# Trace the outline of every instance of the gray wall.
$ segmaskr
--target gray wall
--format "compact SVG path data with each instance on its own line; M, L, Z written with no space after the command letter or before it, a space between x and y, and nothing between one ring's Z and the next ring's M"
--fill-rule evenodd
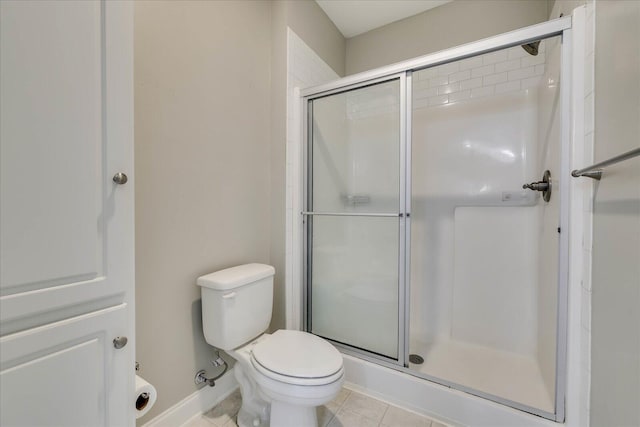
M606 169L603 179L595 187L593 233L592 308L591 427L626 426L640 426L640 157ZM596 1L595 90L595 160L600 161L640 146L640 1Z
M348 39L346 45L346 74L348 75L393 63L495 35L547 20L551 4L546 0L457 0L422 13L387 25Z
M270 224L269 147L270 117L270 7L269 2L216 1L212 2L135 2L135 141L136 201L136 356L142 367L141 375L157 387L159 395L155 407L139 422L145 422L195 391L193 378L197 369L208 369L213 349L204 342L201 325L200 291L194 282L199 275L246 262L269 262Z
M337 28L315 1L316 0L277 0L273 2L275 8L284 8L286 15L286 24L340 76L345 76L345 65L346 43L345 39Z
M595 0L549 0L549 9L550 13L548 19L554 19L559 18L561 14L565 16L569 16L575 8L585 5L589 2L594 2Z
M344 39L313 0L272 2L231 0L203 2L135 2L135 161L136 183L136 358L141 364L141 375L157 387L159 395L156 405L138 424L144 423L195 391L193 378L197 370L209 368L213 349L204 340L201 324L200 291L194 282L199 275L246 262L261 262L273 264L278 272L274 305L273 329L284 327L284 269L286 74L286 29L289 25L338 72L344 73Z

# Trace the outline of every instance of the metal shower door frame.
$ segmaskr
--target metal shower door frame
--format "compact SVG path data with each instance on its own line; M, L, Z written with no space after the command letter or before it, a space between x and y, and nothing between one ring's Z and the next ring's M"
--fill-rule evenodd
M406 231L408 215L406 210L407 202L406 178L407 152L407 94L410 90L407 85L407 79L405 71L338 87L318 94L305 96L303 103L303 115L304 119L303 132L305 140L303 144L304 184L304 203L305 211L301 212L304 218L303 246L304 250L302 271L304 280L303 293L303 328L308 332L311 328L310 314L308 308L311 304L311 296L309 290L311 284L312 262L311 252L313 225L313 216L325 215L365 217L398 217L398 337L397 360L339 342L331 341L344 352L365 358L370 357L377 361L397 367L404 367L408 356L408 345L405 341L408 336L408 310L405 302L408 298L405 291L408 289L405 262L408 257L405 253L407 246L408 235ZM309 124L313 115L313 100L392 81L399 80L399 126L400 130L399 141L399 185L398 192L399 204L397 213L322 213L313 211L312 203L313 186L309 177L312 173L313 153L310 148L313 142L312 128Z
M566 16L449 49L350 76L325 84L301 90L303 114L304 186L304 206L307 207L309 193L308 166L309 157L308 148L310 137L308 123L313 112L308 109L309 100L388 80L401 75L401 108L404 112L401 116L401 184L404 194L400 195L405 235L400 242L403 247L400 251L404 253L404 268L399 271L403 278L401 285L399 336L398 362L394 363L387 358L339 344L341 351L393 369L503 404L507 406L559 422L564 422L567 375L567 359L569 239L568 232L560 233L557 305L555 412L551 413L516 402L413 371L408 368L409 344L409 303L411 204L411 132L407 131L411 126L412 96L412 72L556 36L561 36L561 152L559 182L560 202L559 222L562 230L569 230L569 192L571 136L571 88L573 36L571 16ZM307 236L310 230L306 226L303 241L303 300L307 302L309 281L307 265L310 256ZM305 331L307 328L307 304L302 306Z

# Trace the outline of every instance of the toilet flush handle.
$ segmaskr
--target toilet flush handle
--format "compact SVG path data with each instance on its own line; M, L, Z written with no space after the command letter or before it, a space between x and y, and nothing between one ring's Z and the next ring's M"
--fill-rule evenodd
M236 293L235 292L231 292L226 294L225 294L221 297L224 299L230 299L235 297L236 295Z

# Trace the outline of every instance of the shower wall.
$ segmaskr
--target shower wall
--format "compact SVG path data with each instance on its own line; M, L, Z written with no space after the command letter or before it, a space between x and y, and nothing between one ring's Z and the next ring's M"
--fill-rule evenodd
M537 219L534 210L527 207L535 203L534 195L523 191L521 187L533 174L535 157L529 155L535 148L537 110L535 93L519 92L495 98L490 98L481 103L450 104L446 107L418 110L413 113L412 219L411 338L426 344L443 339L458 340L507 351L533 355L536 343L536 304L537 258L531 254L537 252L534 223Z
M452 339L533 356L536 348L537 332L537 302L536 287L538 276L536 212L537 194L521 188L523 183L537 180L538 94L536 88L544 71L544 55L533 58L517 47L421 71L415 73L412 148L412 218L411 337L426 344L440 339ZM487 312L487 307L497 308Z
M424 363L410 366L421 373L548 412L554 412L557 317L559 218L560 117L559 100L560 46L559 37L541 41L538 56L531 56L519 46L419 71L413 74L412 156L410 352L424 357ZM522 189L522 184L541 180L546 169L551 169L553 194L550 202L544 202L537 192Z

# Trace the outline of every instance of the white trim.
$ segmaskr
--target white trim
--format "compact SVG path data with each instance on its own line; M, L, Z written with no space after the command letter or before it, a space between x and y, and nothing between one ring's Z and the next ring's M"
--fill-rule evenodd
M300 213L303 209L304 185L302 170L305 149L302 144L306 121L302 117L304 107L300 93L300 87L338 79L338 75L310 48L291 29L287 27L287 64L286 159L286 199L285 280L286 329L303 329L303 305L304 291L302 285L304 276L302 257L304 244L303 239L303 219Z
M292 228L286 232L285 254L289 255L285 259L285 285L286 329L302 330L302 314L301 307L303 303L302 286L299 284L303 283L301 268L302 247L301 238L302 218L295 213L302 211L301 202L303 195L301 179L302 173L302 163L300 150L296 153L292 153L292 148L287 144L286 157L287 155L288 180L287 185L289 189L286 194L287 202L287 207L292 206L291 210L287 210L286 228ZM300 88L294 86L291 101L294 109L290 113L293 117L293 121L288 123L287 135L291 131L291 138L300 146L303 139L301 135L302 119L301 115L302 105L302 100L300 96Z
M574 65L572 61L576 58L575 53L577 49L574 40L575 26L563 33L561 49L560 91L561 107L561 122L560 137L561 145L560 154L559 177L560 209L559 222L560 230L568 231L570 227L570 192L569 188L571 177L570 173L571 169L570 161L572 129L573 125L572 114L574 107L571 84L563 84L572 81ZM555 392L555 420L564 423L566 406L568 328L569 294L569 246L570 232L560 233L559 240L557 288L557 314Z
M591 220L589 213L585 212L583 202L592 184L592 180L569 179L569 228L568 291L567 332L566 397L565 424L569 427L588 426L588 401L582 402L584 394L583 389L589 385L583 383L583 371L588 362L583 352L582 315L583 305L587 303L582 297L583 266L584 262L583 237L585 224ZM585 102L586 32L586 6L575 8L572 14L574 27L572 33L571 107L572 111L571 130L571 149L569 154L571 165L584 164L585 156L585 119L584 114Z
M195 417L199 416L221 402L238 388L238 384L233 373L233 368L218 381L214 387L205 386L163 412L141 426L144 427L170 427L181 426Z

